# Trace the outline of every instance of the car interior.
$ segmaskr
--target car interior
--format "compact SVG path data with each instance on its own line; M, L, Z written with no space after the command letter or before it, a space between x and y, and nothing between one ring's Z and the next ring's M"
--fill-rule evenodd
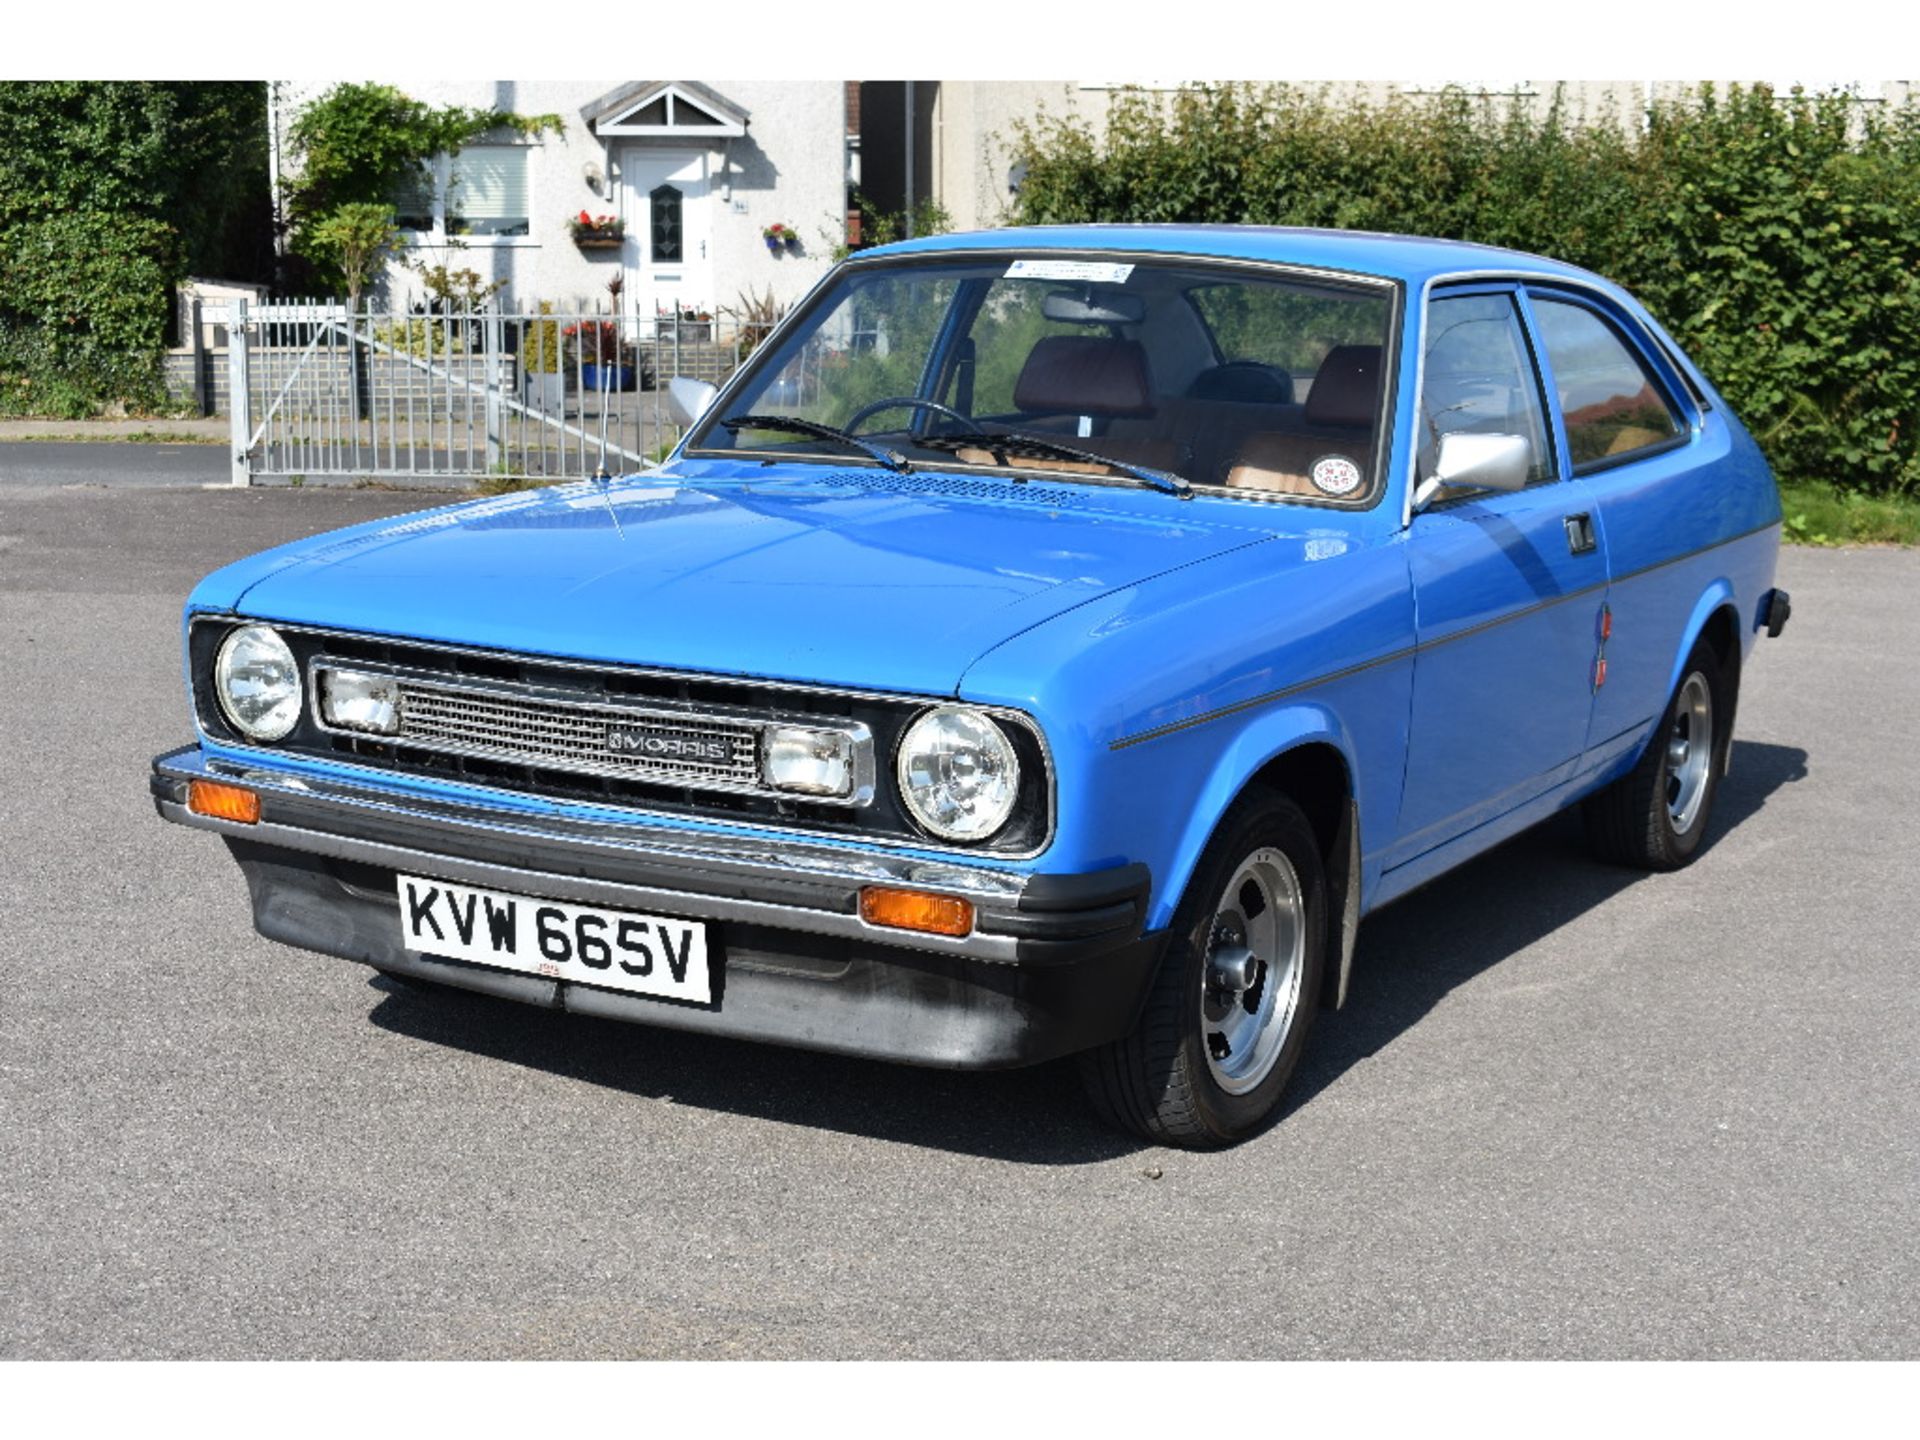
M1320 342L1326 353L1315 370L1299 378L1283 366L1223 355L1191 306L1151 302L1130 322L1041 337L1028 352L1012 391L1014 413L991 419L1036 434L1054 435L1089 453L1177 474L1195 483L1323 500L1364 500L1372 473L1381 397L1382 346ZM966 463L1085 473L1100 468L1070 460L1005 454L969 447L957 454ZM1315 467L1330 458L1348 462L1351 491L1333 490L1314 480ZM1188 334L1169 344L1174 328L1197 330L1204 349ZM1066 310L1049 295L1049 319ZM1162 371L1179 367L1188 373L1156 374L1156 357ZM1097 299L1083 308L1099 314Z

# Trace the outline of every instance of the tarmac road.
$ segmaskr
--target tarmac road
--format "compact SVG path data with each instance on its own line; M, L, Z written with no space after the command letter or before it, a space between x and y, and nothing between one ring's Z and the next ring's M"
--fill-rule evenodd
M117 443L94 441L8 441L0 444L0 497L10 498L18 490L76 486L122 488L224 484L230 481L232 466L224 444Z
M394 990L367 970L258 940L239 876L217 840L162 824L146 796L148 758L189 736L179 677L178 605L212 566L280 539L437 502L438 497L344 490L214 491L136 482L155 447L67 447L100 454L94 480L0 480L0 726L11 770L0 817L0 1357L1920 1357L1920 997L1914 873L1920 858L1920 552L1786 552L1780 571L1797 613L1748 668L1733 766L1705 856L1680 875L1644 878L1590 863L1565 816L1367 920L1348 1009L1322 1017L1283 1123L1233 1152L1203 1157L1142 1147L1096 1126L1066 1065L983 1077L926 1072L598 1022L460 994Z

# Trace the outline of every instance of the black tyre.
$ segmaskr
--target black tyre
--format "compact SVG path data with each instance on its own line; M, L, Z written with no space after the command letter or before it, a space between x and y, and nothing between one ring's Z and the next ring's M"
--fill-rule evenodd
M1671 871L1689 864L1700 851L1727 759L1735 697L1735 677L1704 638L1693 649L1668 706L1635 768L1583 802L1583 816L1590 845L1601 859L1642 870Z
M1228 1145L1257 1130L1273 1113L1304 1048L1319 998L1328 940L1327 891L1323 860L1311 825L1293 800L1278 794L1249 794L1229 809L1196 869L1175 916L1165 954L1139 1022L1131 1035L1081 1056L1082 1077L1093 1106L1108 1121L1161 1144L1200 1150Z

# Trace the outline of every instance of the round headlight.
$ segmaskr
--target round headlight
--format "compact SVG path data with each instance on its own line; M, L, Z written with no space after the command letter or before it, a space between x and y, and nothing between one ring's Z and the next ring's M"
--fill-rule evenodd
M898 751L897 776L900 791L913 816L927 829L941 838L963 841L983 840L1001 829L1012 813L1019 792L1019 764L1013 747L1002 730L988 716L966 707L944 706L923 713L909 726Z
M290 733L298 721L302 706L302 687L297 663L288 645L275 630L261 625L246 625L234 631L221 643L214 666L214 691L224 716L245 736L256 741L276 741Z

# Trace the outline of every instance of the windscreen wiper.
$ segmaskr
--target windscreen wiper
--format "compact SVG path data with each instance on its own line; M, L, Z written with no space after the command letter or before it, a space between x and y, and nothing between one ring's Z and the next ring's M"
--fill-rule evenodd
M719 421L722 427L735 432L744 429L757 429L786 432L815 438L831 440L861 450L888 468L898 472L906 472L911 468L908 459L898 452L868 441L834 426L789 416L748 414L729 417Z
M933 435L916 437L915 443L928 448L957 451L964 448L984 449L997 456L1022 455L1055 458L1105 466L1129 475L1153 487L1183 498L1192 498L1192 484L1179 474L1121 460L1060 442L1049 437L1018 431L1000 430Z

